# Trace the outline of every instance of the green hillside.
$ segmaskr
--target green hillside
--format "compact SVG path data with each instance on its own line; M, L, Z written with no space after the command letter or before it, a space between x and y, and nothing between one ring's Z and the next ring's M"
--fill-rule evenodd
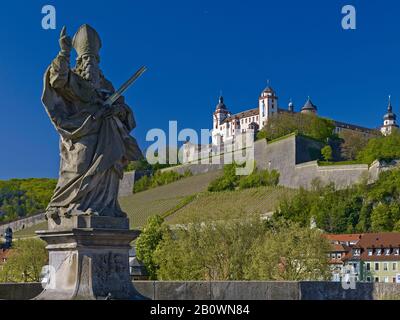
M213 193L207 192L200 194L191 202L186 206L167 218L166 221L171 224L182 224L194 222L203 222L213 220L221 220L234 219L254 213L262 215L275 210L281 198L286 195L290 197L296 191L280 187L260 187L258 188L233 191L217 192Z
M222 174L218 171L188 177L167 185L162 186L125 197L120 198L120 203L123 210L127 213L130 220L131 228L141 228L150 216L155 215L167 216L167 223L174 224L188 223L195 221L234 219L246 214L255 213L264 214L273 211L276 207L279 201L284 195L291 196L295 191L281 187L263 187L251 189L233 191L217 192L213 193L207 192L207 188L210 182ZM45 223L14 233L16 238L34 236L36 230L42 229L46 227Z

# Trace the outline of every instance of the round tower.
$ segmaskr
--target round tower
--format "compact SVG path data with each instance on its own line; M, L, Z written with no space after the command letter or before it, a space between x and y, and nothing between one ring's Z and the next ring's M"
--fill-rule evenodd
M266 124L269 118L269 117L278 112L278 98L276 95L274 90L268 85L261 93L261 94L259 98L259 124L260 128L263 128Z
M317 108L312 102L310 97L309 96L306 102L302 108L301 111L302 114L317 114Z

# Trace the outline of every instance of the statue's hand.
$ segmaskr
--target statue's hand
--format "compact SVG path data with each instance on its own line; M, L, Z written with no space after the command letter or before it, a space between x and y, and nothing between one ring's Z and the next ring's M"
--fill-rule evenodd
M115 104L112 106L113 112L113 114L118 117L122 119L126 116L126 110L123 104Z
M116 104L112 105L114 106L108 107L103 111L102 116L104 118L109 118L115 116L116 116L122 119L123 118L126 116L126 111L124 107L124 105Z
M72 41L70 37L66 34L66 27L64 26L61 31L60 36L59 43L61 51L63 54L69 57L72 49Z

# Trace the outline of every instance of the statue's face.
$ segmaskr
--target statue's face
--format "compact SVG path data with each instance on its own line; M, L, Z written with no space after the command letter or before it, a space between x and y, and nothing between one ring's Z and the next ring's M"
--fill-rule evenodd
M80 74L85 80L90 81L95 87L99 86L100 78L100 71L98 63L98 60L96 56L91 54L86 54L81 57L79 62L78 69Z

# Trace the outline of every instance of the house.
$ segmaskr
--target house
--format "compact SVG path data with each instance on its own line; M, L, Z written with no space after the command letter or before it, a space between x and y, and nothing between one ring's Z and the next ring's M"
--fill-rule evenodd
M345 277L347 272L346 265L344 259L351 251L353 246L354 246L358 243L362 236L362 234L324 234L323 236L329 241L331 245L331 249L328 254L332 275L332 281L336 281L340 282Z
M345 265L351 266L354 270L357 280L365 282L383 282L400 283L400 233L393 232L391 233L367 233L362 235L360 240L351 248L351 250L344 258Z

